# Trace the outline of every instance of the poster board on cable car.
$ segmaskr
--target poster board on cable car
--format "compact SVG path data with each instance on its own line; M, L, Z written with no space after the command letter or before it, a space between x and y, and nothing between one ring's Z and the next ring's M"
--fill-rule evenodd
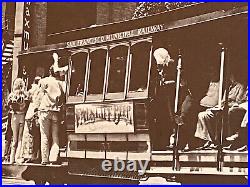
M134 131L133 107L133 102L121 102L117 103L113 103L81 104L75 106L75 132L78 133L133 133Z

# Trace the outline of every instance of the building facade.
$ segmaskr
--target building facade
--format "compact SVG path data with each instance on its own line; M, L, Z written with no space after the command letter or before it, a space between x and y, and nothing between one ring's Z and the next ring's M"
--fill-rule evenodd
M56 2L32 2L29 6L26 2L24 5L24 15L29 11L30 16L29 20L30 32L30 38L31 46L43 45L48 43L47 36L53 34L67 31L77 29L83 28L96 25L100 25L127 20L132 18L137 3L125 3L121 2L115 3L114 2L108 3L78 3L66 2L62 3ZM4 3L3 10L6 9L6 14L8 8L15 3ZM2 16L2 19L8 20L7 14ZM15 4L21 4L20 2Z

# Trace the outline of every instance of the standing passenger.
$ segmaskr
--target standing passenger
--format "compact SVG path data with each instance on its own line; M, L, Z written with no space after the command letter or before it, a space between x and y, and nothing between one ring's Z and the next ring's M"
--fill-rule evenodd
M54 62L50 69L50 76L45 78L41 80L41 86L40 90L43 94L38 111L39 109L39 120L41 135L41 148L42 164L47 164L48 162L55 163L58 161L59 147L59 136L60 126L62 122L62 115L61 108L63 103L65 99L63 94L66 92L66 88L65 75L68 70L68 66L59 67L59 57L57 53L53 53L53 58ZM52 144L51 149L49 144L50 136L52 137Z
M42 164L46 165L50 162L55 163L58 161L59 147L59 114L60 108L59 103L59 99L63 94L63 89L61 83L55 78L55 74L52 66L50 69L50 76L43 79L41 79L42 83L40 90L43 94L42 98L41 99L39 109L38 107L39 113L39 120L41 135L41 150ZM50 136L52 136L52 144L50 149L50 147Z
M11 149L10 159L10 163L13 164L14 162L18 162L20 159L21 150L23 133L24 123L25 114L27 106L27 94L25 90L25 82L20 78L18 78L14 81L13 86L13 90L10 94L8 99L8 103L10 107L10 111L12 115L11 120L11 127L13 134L13 139Z
M42 98L38 97L41 95L41 92L39 96L39 87L38 82L39 82L41 78L39 77L35 77L34 83L32 84L31 88L28 92L29 94L30 104L25 117L25 124L23 138L22 153L22 157L23 157L25 162L34 162L39 160L40 158L40 138L40 134L39 125L37 122L37 110L39 106L39 100Z
M155 98L154 102L156 107L152 110L155 110L155 119L157 126L152 129L154 132L152 136L155 141L156 149L165 149L165 147L169 142L169 138L172 133L173 129L173 111L174 93L175 89L176 69L176 65L170 56L167 50L163 48L159 48L154 51L154 55L157 65L157 76Z

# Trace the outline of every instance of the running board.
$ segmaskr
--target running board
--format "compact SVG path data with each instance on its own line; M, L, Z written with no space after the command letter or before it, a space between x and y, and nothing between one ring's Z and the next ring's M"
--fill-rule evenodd
M194 168L190 167L183 167L179 170L181 171L173 171L172 168L168 167L152 167L148 170L146 170L145 175L153 176L156 175L171 175L175 176L180 175L210 175L229 176L248 176L248 168L241 168L241 170L237 170L237 169L231 171L225 169L225 171L220 172L215 169L217 168L198 168L195 170Z

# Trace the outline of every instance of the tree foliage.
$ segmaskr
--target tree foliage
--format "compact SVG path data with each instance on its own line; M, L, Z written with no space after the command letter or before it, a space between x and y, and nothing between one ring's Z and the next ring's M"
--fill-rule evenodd
M152 15L157 13L161 13L161 12L173 10L178 8L187 6L195 3L189 2L140 2L136 8L134 13L133 18L138 18L147 16Z

